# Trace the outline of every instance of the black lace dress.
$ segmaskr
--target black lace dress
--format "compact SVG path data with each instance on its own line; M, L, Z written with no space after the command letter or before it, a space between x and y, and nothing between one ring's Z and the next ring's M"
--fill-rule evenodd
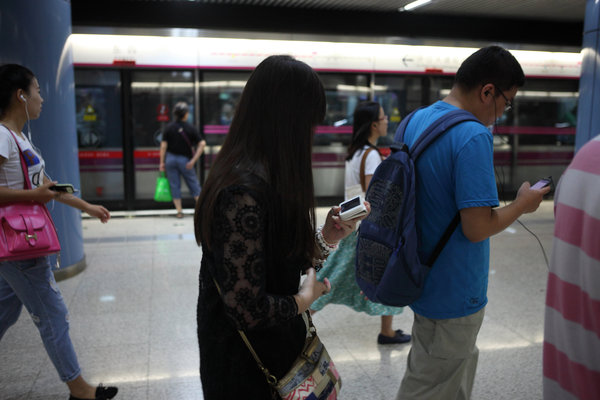
M271 392L266 380L237 331L241 329L245 331L249 340L265 366L278 378L285 374L302 349L306 332L302 317L297 312L297 306L293 296L298 290L302 270L306 268L302 261L285 259L282 255L286 247L276 229L272 222L277 216L276 200L268 194L267 184L247 186L231 186L221 192L216 203L212 233L212 251L203 250L200 274L199 298L197 312L201 380L205 399L271 399ZM222 298L217 291L212 277L217 280L222 292Z

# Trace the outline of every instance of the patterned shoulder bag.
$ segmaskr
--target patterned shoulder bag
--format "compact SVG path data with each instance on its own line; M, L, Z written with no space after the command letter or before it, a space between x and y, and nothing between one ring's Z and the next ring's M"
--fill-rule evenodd
M269 371L264 365L253 348L244 332L240 329L238 332L255 360L259 368L265 376L268 383L282 400L302 400L321 399L334 400L338 397L341 387L341 378L334 364L325 347L318 337L308 309L303 315L307 330L306 340L302 351L298 356L287 373L279 380L273 375ZM217 290L221 296L221 289L213 277Z

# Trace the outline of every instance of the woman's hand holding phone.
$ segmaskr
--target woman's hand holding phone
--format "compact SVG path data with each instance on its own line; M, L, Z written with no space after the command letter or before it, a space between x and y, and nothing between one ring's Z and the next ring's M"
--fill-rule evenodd
M358 217L345 221L340 218L339 214L341 209L339 206L335 206L330 209L327 216L326 221L322 229L323 238L327 243L334 244L346 237L350 234L355 231L357 223L361 220L365 218L370 214L371 208L369 201L364 201L365 208L368 209L366 213Z

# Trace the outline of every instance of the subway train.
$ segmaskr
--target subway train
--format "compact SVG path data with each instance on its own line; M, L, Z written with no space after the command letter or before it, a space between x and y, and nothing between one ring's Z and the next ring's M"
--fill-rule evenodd
M273 54L288 54L311 65L319 74L326 90L327 104L326 118L316 131L313 158L313 171L317 200L343 198L344 163L351 132L353 110L360 101L370 99L380 102L389 118L388 136L380 139L379 146L385 154L401 119L413 110L442 98L449 93L455 73L462 61L476 49L472 47L287 40L92 34L73 34L70 39L75 71L76 111L82 196L93 201L101 201L115 209L133 209L162 207L152 201L159 160L159 145L163 129L172 119L172 108L177 101L185 101L191 105L190 121L206 136L207 148L197 171L204 180L227 132L242 90L253 68L266 57ZM513 195L523 180L535 181L546 176L559 177L573 157L581 60L580 52L511 50L526 73L526 83L515 99L512 110L501 117L493 128L496 172L501 196Z

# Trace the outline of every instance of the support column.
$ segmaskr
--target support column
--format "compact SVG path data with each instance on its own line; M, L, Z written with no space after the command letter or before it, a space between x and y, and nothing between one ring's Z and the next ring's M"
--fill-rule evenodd
M600 1L594 1L588 0L586 4L582 55L583 53L578 105L575 150L576 151L592 138L600 133L600 94Z
M69 1L61 0L2 0L2 6L0 10L0 36L1 44L0 63L16 63L26 66L35 74L39 81L44 102L41 117L30 124L33 142L41 151L46 164L46 171L52 179L62 183L71 183L76 187L80 187L75 109L74 76L72 52L68 40L71 33L71 6ZM72 275L85 268L85 258L83 250L82 225L80 211L56 202L51 202L47 205L53 217L61 244L61 269L55 273L59 279Z

